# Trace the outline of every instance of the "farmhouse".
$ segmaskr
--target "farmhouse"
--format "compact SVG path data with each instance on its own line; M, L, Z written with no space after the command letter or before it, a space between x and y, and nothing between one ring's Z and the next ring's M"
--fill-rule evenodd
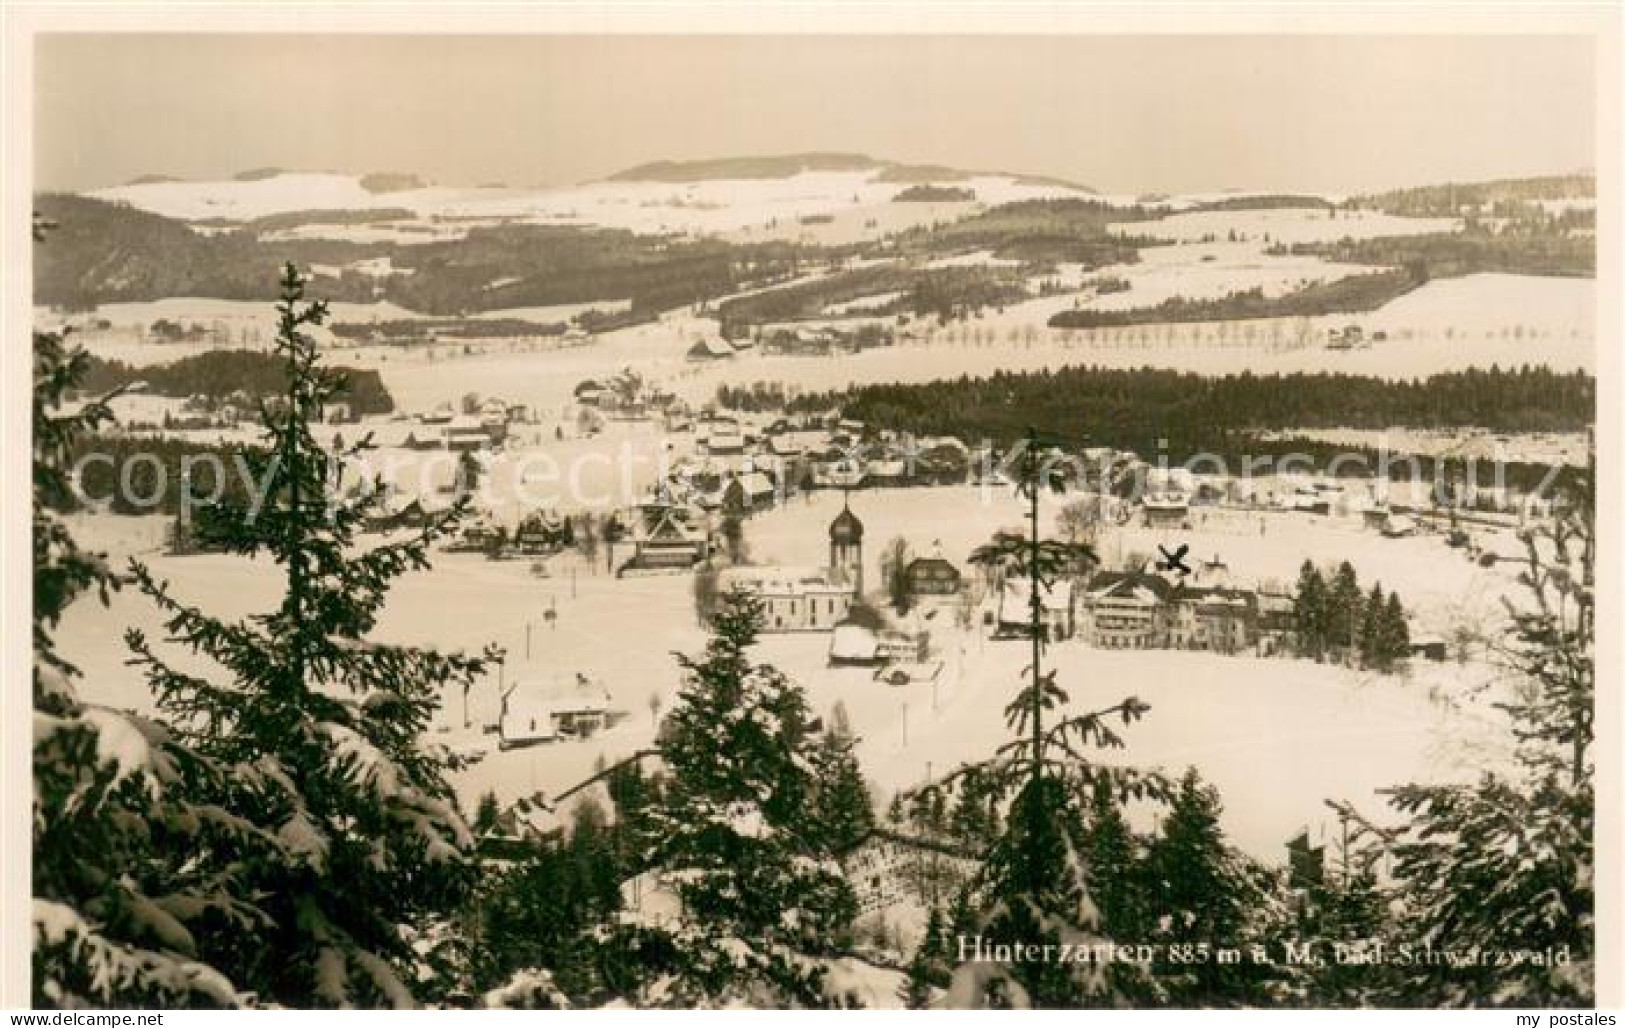
M752 470L730 477L722 487L716 499L716 505L726 512L748 514L772 508L777 496L777 487L772 477L765 472Z
M1187 496L1181 493L1168 492L1147 495L1142 502L1146 526L1150 528L1179 528L1187 526L1189 522L1189 506Z
M611 694L607 688L590 682L578 674L572 687L547 689L531 683L516 682L501 697L501 710L498 724L499 748L507 749L567 738L585 738L624 719L626 713L613 709Z
M735 348L726 341L718 337L710 337L701 340L692 345L687 352L687 360L695 362L704 362L729 359L737 355Z
M828 655L828 664L833 667L877 667L885 663L878 634L873 629L847 622L836 625L832 633Z
M595 380L588 379L581 382L575 388L573 394L576 403L586 406L598 406L606 391L604 386Z
M1262 656L1271 656L1288 651L1296 643L1296 610L1293 596L1261 591L1255 597L1256 618L1255 629L1257 653Z
M958 569L942 556L940 546L936 546L930 556L915 559L906 566L905 573L910 592L913 596L921 598L957 595L962 586L962 576Z

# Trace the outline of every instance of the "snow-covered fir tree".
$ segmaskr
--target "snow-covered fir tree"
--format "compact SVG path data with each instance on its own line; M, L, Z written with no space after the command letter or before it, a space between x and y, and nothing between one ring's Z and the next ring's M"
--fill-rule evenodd
M1424 962L1410 968L1393 1001L1440 1006L1551 1007L1594 1003L1595 947L1595 598L1594 465L1551 528L1526 533L1525 601L1507 603L1509 622L1498 653L1515 678L1517 695L1503 704L1517 742L1516 767L1507 773L1487 772L1470 784L1406 785L1392 791L1391 803L1406 819L1390 844L1404 921L1419 944L1459 953L1520 951L1540 957L1504 967L1491 960L1468 966Z
M1020 458L1018 488L1028 502L1028 533L1001 532L970 559L1006 581L1025 579L1028 589L1031 661L1023 684L1004 711L1012 736L989 760L957 769L939 787L953 792L968 780L1004 815L972 886L978 907L975 932L987 956L956 966L944 1003L954 1008L1108 1006L1148 995L1148 983L1134 965L1022 958L1017 946L1092 947L1109 942L1100 932L1100 912L1091 894L1091 872L1084 854L1089 796L1102 781L1122 798L1160 798L1167 790L1160 776L1094 760L1086 751L1124 746L1111 722L1132 723L1150 708L1132 696L1107 708L1083 714L1064 713L1069 697L1042 663L1048 641L1043 619L1043 595L1063 576L1091 563L1094 554L1076 544L1040 538L1039 500L1044 492L1060 490L1065 484L1031 432Z
M727 592L711 622L712 637L702 658L678 657L686 676L678 704L667 717L660 748L668 779L659 806L650 810L653 844L645 859L649 889L674 893L676 910L633 909L610 930L608 944L630 955L643 972L628 998L640 1006L827 1006L843 1001L825 992L826 961L837 952L857 913L855 899L835 858L828 831L807 814L818 792L818 746L801 688L771 666L753 663L748 655L762 624L762 604L746 591Z
M221 771L199 783L199 798L252 832L253 843L201 840L191 855L199 874L232 875L249 910L197 912L209 961L261 1002L294 1006L416 1006L418 977L428 972L413 944L436 937L435 926L455 909L472 882L471 837L445 777L451 760L423 738L434 710L479 675L494 652L474 656L377 643L369 638L392 581L405 572L428 567L428 544L453 528L461 504L410 537L365 549L354 538L383 489L340 490L346 467L367 445L366 440L339 454L320 446L309 428L345 383L322 365L309 329L326 319L325 303L304 301L304 279L291 264L282 272L276 351L286 363L286 393L265 409L263 445L242 451L254 480L268 483L263 504L250 508L228 500L199 511L198 533L227 552L272 563L284 572L284 593L274 610L228 620L185 602L143 565L133 564L136 583L165 616L161 642L132 629L126 638L174 730ZM166 652L174 647L197 658L178 665Z
M104 399L69 410L64 402L84 377L88 357L59 333L33 333L32 489L33 619L32 1001L36 1007L89 1007L236 1006L244 999L232 981L200 958L199 938L190 924L203 910L235 911L224 877L186 873L189 848L205 836L244 838L240 827L187 799L187 782L216 770L153 719L85 702L74 685L81 672L57 651L52 634L69 605L87 594L106 597L117 584L102 555L80 549L58 512L74 505L67 470L73 449L112 415Z
M852 731L844 707L837 704L831 715L829 726L818 736L811 754L814 771L808 814L812 826L823 835L824 845L834 854L847 852L863 841L874 827L875 821L872 798L854 751L858 740Z
M949 936L948 924L940 907L932 906L925 927L908 969L908 975L900 997L908 1009L921 1009L929 1007L941 994L950 981L954 942Z
M1142 867L1145 926L1144 940L1157 947L1156 979L1168 1002L1180 1006L1221 1007L1266 1005L1283 993L1268 947L1278 935L1278 920L1286 915L1269 874L1227 843L1219 823L1222 808L1217 792L1191 767L1181 779L1160 830L1149 842ZM1239 959L1224 959L1220 951L1234 951Z

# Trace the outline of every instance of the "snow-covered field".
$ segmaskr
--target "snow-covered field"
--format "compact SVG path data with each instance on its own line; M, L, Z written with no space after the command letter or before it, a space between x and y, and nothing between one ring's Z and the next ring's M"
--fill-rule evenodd
M953 203L892 203L906 183L878 181L879 170L802 173L782 178L667 183L606 181L554 188L425 188L377 193L364 189L358 176L323 173L287 173L253 181L143 183L100 190L90 195L186 221L225 219L241 221L292 211L410 209L416 216L411 233L389 225L305 225L279 233L287 238L325 238L358 241L428 241L462 234L471 225L504 221L594 225L640 232L733 235L743 239L803 238L823 244L854 241L965 214L977 207L1034 198L1080 194L1078 190L995 175L976 176L955 184L975 190L976 200ZM829 223L802 224L802 219L832 217Z
M1127 291L1103 294L1086 304L1087 308L1109 310L1151 307L1177 296L1192 299L1218 298L1236 292L1260 287L1266 295L1278 296L1308 284L1378 270L1357 265L1335 264L1316 257L1266 255L1254 244L1219 242L1150 247L1141 250L1138 263L1101 267L1094 276L1122 278L1131 284Z
M1113 225L1112 230L1123 235L1138 235L1184 242L1197 242L1207 237L1226 241L1232 233L1245 241L1291 244L1453 231L1460 228L1460 219L1430 218L1405 218L1372 211L1331 212L1323 208L1278 208L1261 210L1188 211L1153 220Z
M1457 778L1498 760L1504 738L1485 702L1465 699L1464 686L1494 677L1483 665L1420 665L1411 678L1387 678L1303 662L1181 653L1109 653L1072 641L1052 648L1050 658L1079 711L1135 694L1153 705L1151 716L1129 730L1126 760L1176 771L1191 763L1220 786L1226 801L1225 826L1243 847L1273 862L1286 838L1305 825L1319 831L1327 822L1323 798L1349 798L1375 809L1375 789L1398 781ZM460 749L485 751L483 759L457 776L457 787L469 803L488 790L507 801L538 791L553 795L589 776L599 758L613 761L651 744L653 696L669 711L679 686L673 651L693 652L703 645L685 575L617 580L572 558L551 560L547 578L537 578L527 561L491 562L477 556L441 554L433 571L401 580L376 633L383 640L472 650L492 641L508 650L506 666L472 690L465 728L462 696L448 696L434 736ZM862 740L859 755L881 799L985 752L1002 733L1000 712L1026 663L1026 648L957 631L946 612L927 623L945 666L935 685L883 686L863 670L826 668L828 635L766 636L758 652L801 682L821 713L842 702ZM1511 571L1478 568L1429 537L1387 541L1344 520L1266 514L1267 533L1259 534L1256 515L1213 518L1180 535L1202 559L1221 555L1240 581L1291 580L1306 553L1320 560L1351 559L1362 578L1398 590L1427 629L1489 615L1511 584ZM1019 511L1010 497L962 487L857 494L853 506L865 523L866 578L876 582L878 550L896 534L923 552L935 541L955 561L996 527L1015 523ZM225 556L168 557L154 552L162 526L155 520L82 516L74 524L83 541L119 555L142 551L182 597L226 616L241 616L272 604L280 579L270 567ZM594 739L502 752L481 728L495 720L501 686L555 687L579 674L606 684L629 719ZM85 693L100 702L149 710L152 698L124 662L122 631L131 626L162 636L152 605L125 589L105 609L88 600L70 609L60 632L63 653L85 668ZM840 501L833 494L818 494L748 522L747 537L756 560L818 565L827 557L827 526ZM1167 539L1132 528L1111 533L1100 548L1108 563Z

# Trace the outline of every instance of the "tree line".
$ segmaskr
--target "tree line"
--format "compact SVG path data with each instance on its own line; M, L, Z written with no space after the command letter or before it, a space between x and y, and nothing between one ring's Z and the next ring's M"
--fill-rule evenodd
M173 398L201 397L218 403L240 393L254 402L285 393L285 379L281 361L274 354L260 351L227 349L207 351L164 364L136 367L114 359L90 356L77 389L92 394L105 394L141 382L148 393ZM335 366L332 370L341 382L333 397L349 405L355 415L383 414L393 412L395 404L378 370Z
M1304 317L1344 313L1359 313L1374 310L1414 289L1427 279L1417 271L1402 269L1355 274L1324 281L1308 283L1279 296L1266 295L1261 287L1234 291L1218 298L1171 297L1154 306L1107 310L1080 307L1055 313L1047 323L1053 328L1078 329L1287 317Z
M1518 368L1468 369L1406 380L1325 372L1258 375L1251 372L1213 376L1156 368L1123 369L1083 366L1025 372L1004 372L923 384L871 384L831 393L801 393L788 403L794 412L842 411L843 416L917 435L952 435L972 444L988 439L1008 443L1020 437L1025 419L1058 426L1093 445L1113 445L1155 454L1160 438L1172 449L1199 452L1249 432L1315 428L1476 427L1499 432L1579 432L1595 421L1596 379L1585 371L1561 372L1526 365Z
M1293 609L1298 653L1318 660L1339 655L1355 663L1385 672L1390 671L1410 656L1410 633L1404 608L1397 591L1384 594L1380 582L1373 584L1368 594L1362 592L1355 569L1347 560L1341 563L1329 577L1311 561L1304 560L1295 591Z

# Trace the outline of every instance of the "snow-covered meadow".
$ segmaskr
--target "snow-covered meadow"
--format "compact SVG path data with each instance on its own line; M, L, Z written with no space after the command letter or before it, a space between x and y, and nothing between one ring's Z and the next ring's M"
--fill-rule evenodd
M1376 809L1379 789L1399 781L1458 779L1502 758L1506 740L1489 705L1468 695L1468 687L1495 682L1498 673L1484 663L1416 664L1409 676L1387 677L1302 661L1159 651L1103 651L1071 640L1051 648L1049 658L1080 712L1133 694L1153 705L1151 716L1128 730L1129 750L1105 757L1179 771L1194 764L1225 794L1225 827L1250 853L1277 862L1284 839L1306 825L1320 831L1329 821L1323 798L1346 798ZM673 654L703 647L686 575L614 579L603 552L591 566L575 557L553 558L540 578L529 561L494 562L471 554L437 554L432 572L406 577L392 594L377 633L381 640L472 650L492 642L507 650L506 664L470 692L465 726L463 696L447 696L433 736L460 751L484 755L455 779L467 804L489 790L506 802L537 792L554 796L610 763L651 745L655 709L670 710L680 681ZM985 753L1002 732L1002 711L1027 661L1027 648L956 628L951 610L924 621L943 667L934 684L881 685L868 670L827 667L829 637L823 633L765 636L756 652L803 684L820 714L842 703L861 739L859 756L880 800ZM1362 579L1399 592L1426 631L1492 625L1502 596L1516 589L1513 570L1481 568L1431 536L1391 540L1359 527L1358 518L1216 513L1179 535L1200 559L1222 558L1240 583L1291 582L1306 553L1321 561L1351 560ZM1008 493L958 487L860 493L853 506L865 523L865 577L879 582L879 550L896 535L922 554L937 546L956 563L997 528L1017 525L1020 511ZM158 520L83 516L74 525L85 542L149 561L183 599L227 616L244 616L273 604L280 577L265 565L227 556L170 557L157 551L162 528ZM492 733L502 687L559 689L579 675L606 685L628 719L593 738L501 752ZM150 710L153 700L125 660L122 632L133 626L161 638L157 610L126 589L106 609L89 600L71 609L60 633L63 651L84 668L87 696L116 706ZM822 492L749 520L746 535L754 561L816 566L827 558L827 527L841 499ZM1109 566L1168 541L1165 534L1127 527L1108 532L1098 548Z

